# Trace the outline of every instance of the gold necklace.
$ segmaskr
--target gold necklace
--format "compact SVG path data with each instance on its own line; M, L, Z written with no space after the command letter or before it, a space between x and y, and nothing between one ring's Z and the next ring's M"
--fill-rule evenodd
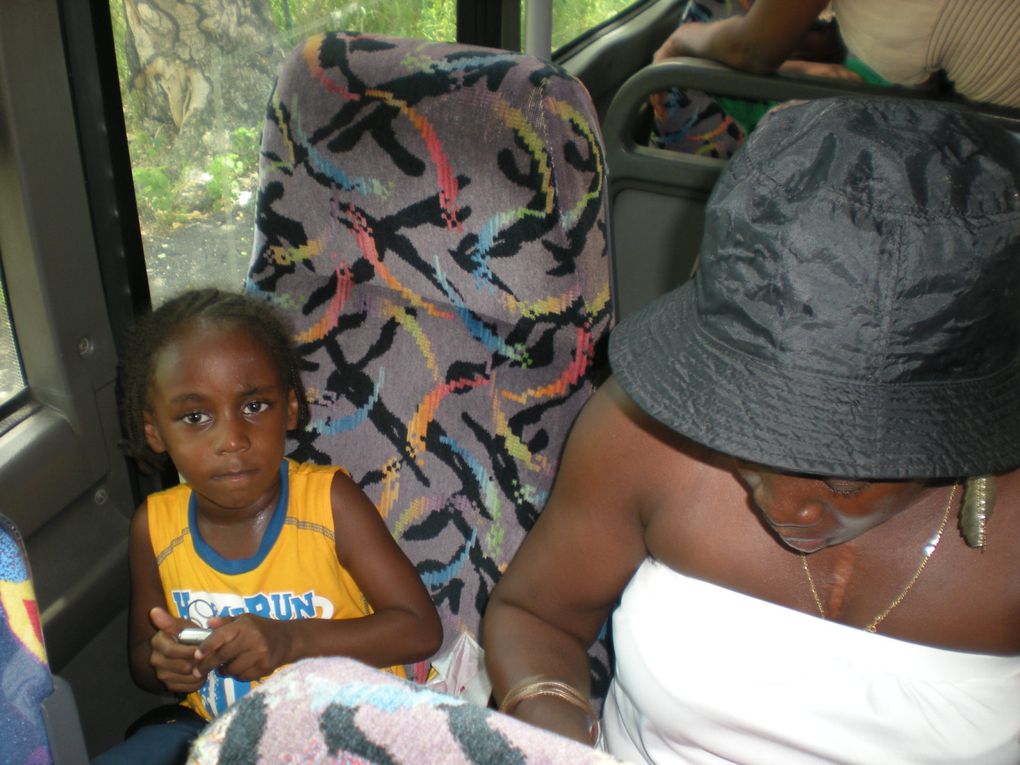
M942 538L959 484L953 486L940 524L934 537L925 548L925 554L917 568L906 585L887 607L872 620L864 629L869 632L875 633L879 624L900 604L917 581ZM808 565L807 556L801 552L801 562L816 606L821 618L826 619L825 611Z

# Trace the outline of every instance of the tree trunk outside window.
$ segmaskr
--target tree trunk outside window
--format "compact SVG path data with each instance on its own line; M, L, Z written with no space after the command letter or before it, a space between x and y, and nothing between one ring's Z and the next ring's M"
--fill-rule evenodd
M229 130L236 126L260 126L277 69L284 53L274 40L275 28L267 0L123 0L127 32L126 55L130 77L130 87L139 94L144 118L173 129L183 138L216 142L216 130Z

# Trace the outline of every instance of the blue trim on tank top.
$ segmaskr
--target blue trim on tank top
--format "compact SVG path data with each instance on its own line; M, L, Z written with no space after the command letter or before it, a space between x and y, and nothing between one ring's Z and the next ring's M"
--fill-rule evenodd
M263 536L259 548L253 556L241 559L227 559L214 550L202 537L198 528L196 498L193 491L189 500L188 521L194 547L200 559L220 573L231 575L243 574L255 569L261 564L276 542L286 518L289 494L289 480L288 461L284 459L279 470L280 478L280 494L276 508Z

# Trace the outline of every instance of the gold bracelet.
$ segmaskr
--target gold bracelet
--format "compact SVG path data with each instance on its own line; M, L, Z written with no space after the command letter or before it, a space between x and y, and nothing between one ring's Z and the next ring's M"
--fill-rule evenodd
M538 696L549 696L566 702L582 710L591 722L588 731L591 745L595 745L600 737L600 724L592 704L578 689L566 682L545 676L534 676L525 679L513 687L504 697L498 708L499 712L510 715L522 701Z

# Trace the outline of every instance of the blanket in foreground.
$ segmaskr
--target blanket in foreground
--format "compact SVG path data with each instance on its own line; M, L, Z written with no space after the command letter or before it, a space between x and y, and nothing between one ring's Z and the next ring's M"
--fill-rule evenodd
M532 765L562 763L577 765L612 765L618 762L611 756L485 708L427 689L346 658L322 658L302 660L279 671L212 722L195 743L188 763L194 765L230 765L234 763L344 763L348 765L408 765L457 763L484 765Z

